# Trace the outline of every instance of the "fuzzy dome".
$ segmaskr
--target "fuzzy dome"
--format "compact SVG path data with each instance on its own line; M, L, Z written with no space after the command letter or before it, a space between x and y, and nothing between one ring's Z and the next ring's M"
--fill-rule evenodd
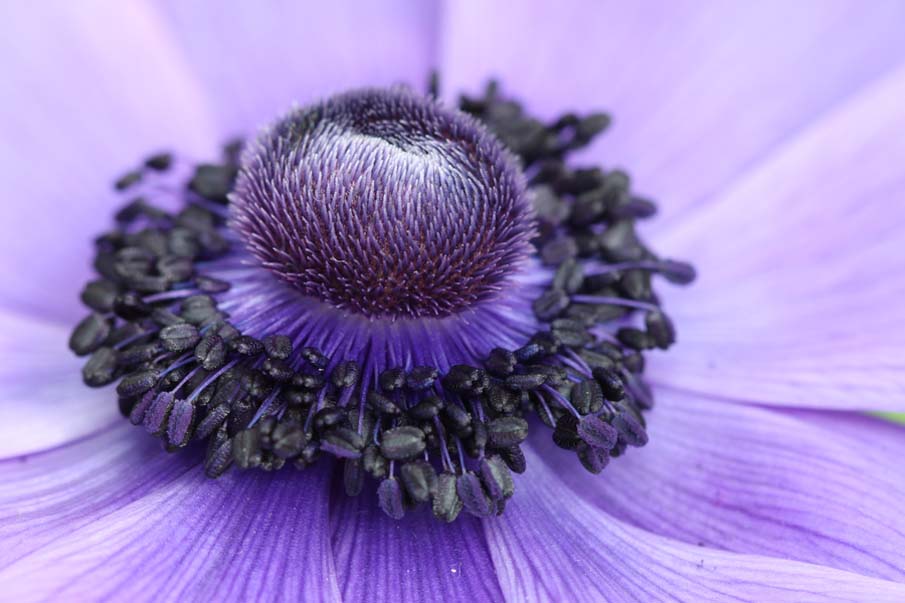
M532 250L533 214L525 193L525 181L515 157L479 122L432 99L401 88L360 90L336 96L311 106L296 109L265 130L243 156L243 166L231 199L233 227L241 233L249 250L267 268L301 292L333 306L373 318L441 317L455 314L495 296Z

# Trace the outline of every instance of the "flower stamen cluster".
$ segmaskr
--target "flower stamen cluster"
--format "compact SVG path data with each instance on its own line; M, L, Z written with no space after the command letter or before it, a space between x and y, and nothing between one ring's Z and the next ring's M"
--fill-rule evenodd
M568 166L567 154L586 145L607 126L606 115L567 115L545 125L490 86L483 97L461 99L457 113L429 98L398 90L351 93L288 115L242 153L240 144L229 144L220 163L196 166L157 154L115 183L128 202L116 216L116 228L96 240L95 267L100 277L86 285L81 298L92 311L74 330L69 347L87 360L82 374L87 385L99 387L116 381L121 412L176 451L195 441L206 442L205 472L215 478L231 467L276 470L290 464L302 470L328 455L342 460L346 493L359 495L369 476L377 480L380 508L397 519L410 507L427 502L440 520L453 521L462 509L480 517L500 513L514 490L513 474L527 469L521 447L533 425L546 424L558 446L575 452L584 468L598 474L611 459L647 442L643 413L654 402L643 380L644 351L671 346L676 333L651 286L654 274L683 285L695 277L690 265L655 256L635 233L635 222L653 214L654 204L633 194L625 172ZM176 194L183 205L176 213L161 209L154 196Z

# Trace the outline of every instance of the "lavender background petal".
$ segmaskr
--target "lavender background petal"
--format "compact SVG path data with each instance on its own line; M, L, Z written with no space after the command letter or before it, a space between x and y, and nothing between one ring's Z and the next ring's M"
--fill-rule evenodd
M287 110L292 103L306 103L328 94L355 87L404 83L421 88L435 63L439 13L438 3L413 0L393 0L377 3L348 1L310 2L279 1L265 4L241 2L218 3L214 11L208 3L168 0L155 4L186 64L211 101L213 119L222 133L248 135Z
M744 170L769 156L784 141L905 60L905 42L900 25L905 19L905 5L895 0L881 0L868 4L845 0L784 2L779 0L751 3L735 2L583 0L552 6L542 0L532 0L514 8L508 3L455 2L446 7L441 66L450 91L480 87L487 76L501 76L505 89L523 98L531 109L550 116L566 108L612 111L615 125L588 153L588 159L628 168L635 180L637 189L658 199L662 214L652 226L662 232L670 230L673 220L692 207L703 207Z
M0 307L19 309L36 315L71 320L79 315L76 296L82 282L90 277L90 237L109 225L114 198L110 191L113 180L148 154L162 147L178 146L181 152L207 156L215 149L219 136L209 120L207 98L169 41L168 29L145 4L134 2L73 3L51 2L37 4L3 3L0 7L0 22L5 24L0 40L0 74L4 83L3 110L0 114L0 173L4 194L0 235Z
M410 513L402 520L391 519L380 510L373 492L367 490L359 497L351 498L336 490L331 516L333 531L333 548L343 600L347 603L375 601L501 601L502 597L495 570L487 548L481 523L464 512L453 524L444 524L435 519L426 507Z
M905 292L905 257L902 233L905 226L905 115L900 107L905 94L905 66L856 95L788 143L703 210L678 223L660 238L665 248L696 259L700 277L692 293L667 291L666 304L680 327L680 344L668 358L655 357L650 367L655 380L684 389L741 401L805 407L905 411L905 306L899 302Z
M532 476L517 481L518 496L512 499L504 516L484 523L504 595L508 600L525 602L568 601L654 602L659 601L764 601L813 602L836 601L860 602L898 601L905 597L905 585L820 566L783 559L732 553L680 542L630 526L598 509L576 495L569 497L554 486L559 479L534 451L527 454Z
M109 389L93 390L86 388L82 382L81 367L84 361L66 353L66 345L69 334L67 327L41 318L0 310L0 434L0 459L10 458L58 446L95 432L122 420L115 403L115 397Z
M97 600L105 597L135 601L168 600L193 601L273 600L340 601L329 529L329 465L303 473L229 475L216 481L205 478L193 455L166 455L155 442L137 437L132 427L121 423L117 428L34 457L0 462L0 573L0 590L5 597L27 600Z
M535 438L533 444L548 464L575 493L616 518L650 532L694 545L818 564L905 583L905 521L897 503L905 497L905 472L898 461L905 456L905 428L851 413L793 413L730 403L660 388L656 392L658 405L649 418L650 444L613 462L598 479L575 471L575 456L558 450L547 438Z
M905 287L900 231L905 212L897 199L905 190L901 175L905 129L900 110L905 42L897 26L905 17L905 6L897 2L856 3L835 2L687 4L683 3L572 3L557 11L473 11L467 3L448 7L449 34L444 39L444 71L451 86L477 87L487 75L503 75L506 87L525 98L529 107L551 114L565 106L612 110L617 121L587 158L618 163L632 172L638 190L656 196L663 212L648 231L664 254L690 258L698 265L700 280L692 290L664 290L667 307L679 326L679 345L666 357L652 358L652 377L669 385L736 400L795 406L877 410L905 410L905 379L901 304L894 303Z

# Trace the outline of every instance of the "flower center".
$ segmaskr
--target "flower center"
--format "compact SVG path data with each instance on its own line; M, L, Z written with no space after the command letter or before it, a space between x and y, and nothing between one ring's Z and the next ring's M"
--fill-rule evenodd
M515 158L478 121L458 111L444 108L436 100L401 89L353 91L290 113L263 132L243 157L243 166L231 198L234 228L240 232L248 249L267 268L301 292L333 306L370 317L444 317L495 297L534 249L529 245L533 234L532 211L525 194L525 182Z
M527 470L521 448L530 430L545 424L557 446L574 452L585 469L597 474L614 458L647 441L643 415L653 402L643 378L644 352L671 347L676 333L651 285L654 275L681 285L695 279L691 265L657 257L635 233L635 222L654 213L654 204L633 194L625 172L571 167L565 158L606 128L607 116L566 114L549 123L540 122L490 86L483 97L460 99L461 114L403 90L353 92L289 114L267 130L240 157L241 145L227 145L221 163L196 165L169 154L155 155L114 183L127 200L111 231L97 238L94 265L99 277L85 285L81 300L93 311L74 328L68 345L86 359L82 378L92 388L116 382L121 413L175 450L205 441L204 473L217 478L230 468L276 470L288 465L303 470L327 456L341 460L345 492L355 497L373 477L379 507L397 519L413 506L428 503L437 519L451 522L463 510L480 517L502 512L514 489L513 475Z

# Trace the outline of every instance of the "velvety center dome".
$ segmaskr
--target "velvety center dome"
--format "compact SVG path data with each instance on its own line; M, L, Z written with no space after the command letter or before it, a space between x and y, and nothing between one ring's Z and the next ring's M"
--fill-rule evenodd
M442 317L454 314L495 296L533 250L529 242L534 234L532 209L525 195L525 182L516 158L479 122L455 109L446 108L433 98L401 89L353 91L292 112L264 131L245 153L232 201L232 220L252 254L273 273L303 293L338 308L374 318Z

